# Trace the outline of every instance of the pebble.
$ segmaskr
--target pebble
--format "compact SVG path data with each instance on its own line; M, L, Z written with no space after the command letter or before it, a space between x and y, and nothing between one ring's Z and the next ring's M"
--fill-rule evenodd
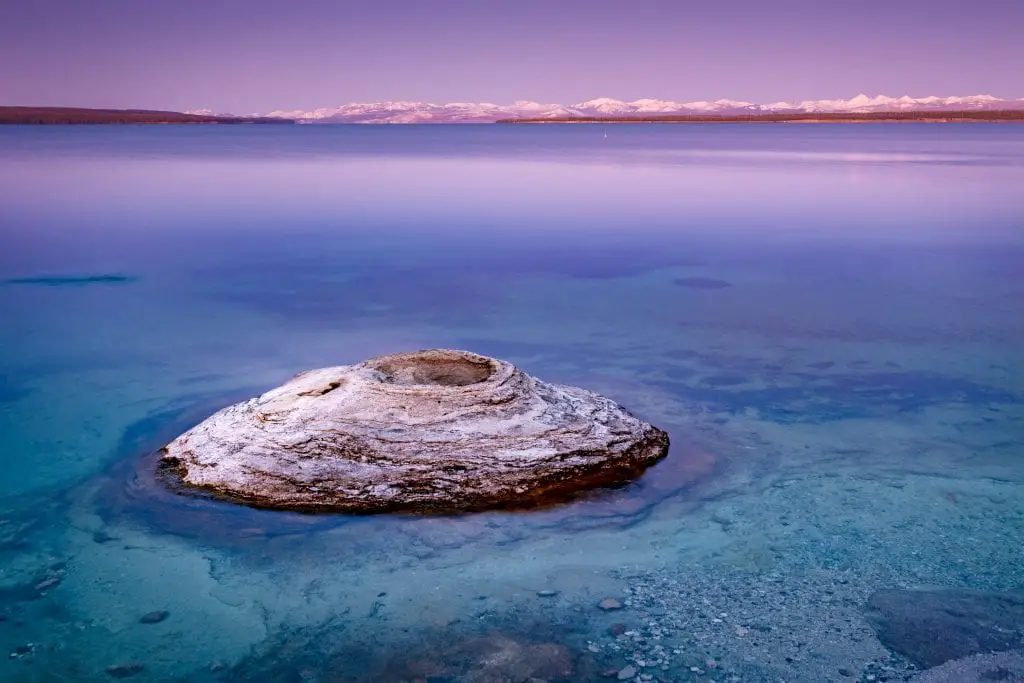
M144 669L144 665L136 662L127 663L111 665L106 668L107 674L115 678L125 678L133 676L139 673Z
M140 623L145 624L153 624L161 622L168 618L169 614L168 610L160 610L158 611L154 611L143 615L139 620Z
M735 628L735 634L740 637L744 637L749 633L748 629L742 626L737 625Z
M618 680L628 680L633 678L637 675L637 670L632 666L627 666L618 671L617 676Z
M61 583L61 577L50 577L41 581L34 586L35 590L40 592L56 586Z
M617 610L622 608L622 603L618 599L609 597L602 600L598 603L598 607L604 611L608 611Z
M616 637L621 635L626 632L626 625L622 623L616 623L609 628L609 632L612 636Z
M540 597L553 597L558 595L558 591L554 590L546 589L537 591L537 595Z

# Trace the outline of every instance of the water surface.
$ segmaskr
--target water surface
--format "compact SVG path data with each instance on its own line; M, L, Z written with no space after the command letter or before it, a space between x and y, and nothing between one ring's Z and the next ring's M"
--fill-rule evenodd
M1007 124L867 124L854 126L687 125L583 126L6 127L0 130L0 641L3 681L106 680L116 674L151 681L590 680L631 667L652 680L825 681L884 675L902 681L914 667L880 643L862 610L872 591L896 587L1020 588L1024 563L1024 127ZM267 512L176 496L152 479L152 451L216 409L279 384L300 370L429 346L463 348L513 361L534 375L603 392L672 434L671 455L635 484L550 510L434 518L308 516ZM596 603L610 596L624 608L605 612ZM140 624L142 616L163 610L167 618Z

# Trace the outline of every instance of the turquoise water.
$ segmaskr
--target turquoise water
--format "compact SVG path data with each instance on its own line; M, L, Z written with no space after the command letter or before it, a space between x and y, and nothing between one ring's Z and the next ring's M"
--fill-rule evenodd
M1024 126L867 124L854 126L608 126L582 126L8 127L0 129L0 650L1 681L297 681L460 681L591 680L754 681L906 680L914 666L877 639L862 608L873 590L951 586L1002 592L1024 584ZM463 348L509 360L540 378L603 392L672 435L671 455L635 484L546 511L431 518L290 515L184 498L163 490L152 476L154 450L214 410L283 382L300 370L429 346ZM597 603L611 596L623 607L605 612Z

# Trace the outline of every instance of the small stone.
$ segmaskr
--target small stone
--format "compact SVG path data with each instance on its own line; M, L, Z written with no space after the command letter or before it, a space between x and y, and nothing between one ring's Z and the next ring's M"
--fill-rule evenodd
M713 659L707 659L705 662L705 666L709 669L716 669L718 665L717 661Z
M846 677L853 677L853 674L854 675L852 671L846 668L840 668L838 669L838 673L843 676Z
M609 597L602 600L597 604L599 608L605 611L610 611L617 610L622 608L622 604L619 600L614 598Z
M139 620L140 623L145 624L153 624L161 622L168 618L169 614L168 610L158 610L160 611L155 611L144 614Z
M58 585L62 582L60 577L50 577L41 581L34 586L35 590L41 592Z
M554 597L558 595L558 591L549 589L545 589L537 591L537 595L540 597Z
M644 681L649 681L653 680L653 675L644 673L646 674L641 674L641 679Z
M637 673L636 669L632 666L627 666L618 671L617 676L618 680L627 680L631 679L635 677Z
M209 665L209 671L214 673L222 671L228 668L228 664L220 660L216 660Z
M115 678L125 678L133 676L139 673L144 669L144 665L136 662L127 663L111 665L106 668L107 674Z
M622 623L616 623L609 628L609 633L613 636L617 637L625 633L626 629L626 625Z
M600 676L606 678L612 678L618 676L618 668L608 668L610 669L605 669L601 671Z
M749 630L743 626L737 625L735 628L735 634L740 637L745 637L749 632Z
M595 653L601 652L600 651L600 647L594 643L590 643L587 648L590 652Z

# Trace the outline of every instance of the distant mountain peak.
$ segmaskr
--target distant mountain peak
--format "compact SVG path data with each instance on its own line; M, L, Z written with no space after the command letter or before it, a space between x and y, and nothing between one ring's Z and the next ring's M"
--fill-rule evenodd
M367 123L486 123L509 118L549 118L579 116L603 116L715 114L725 115L771 113L858 113L896 111L923 111L949 109L974 110L1024 109L1024 99L1005 99L986 94L946 97L930 96L915 98L908 95L897 97L860 93L849 99L809 100L794 103L782 101L766 104L726 99L682 102L650 98L625 101L604 96L570 105L520 100L504 105L487 102L460 102L438 103L414 101L389 101L366 103L353 103L311 110L277 110L263 116L294 119L304 122ZM194 112L208 114L212 112L206 109Z

